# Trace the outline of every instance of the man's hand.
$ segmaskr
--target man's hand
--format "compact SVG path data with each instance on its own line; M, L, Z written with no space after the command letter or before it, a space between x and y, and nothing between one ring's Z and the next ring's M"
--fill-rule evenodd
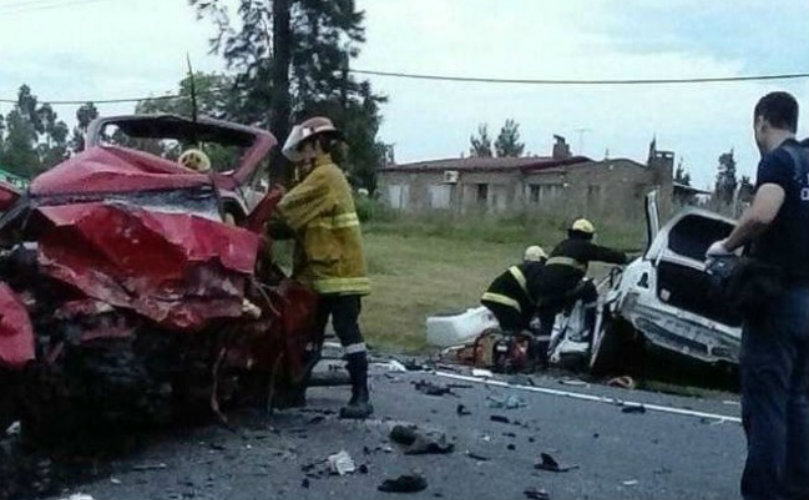
M706 259L708 260L716 258L725 257L734 255L734 253L730 251L726 248L726 240L720 240L713 243L708 249L706 253Z

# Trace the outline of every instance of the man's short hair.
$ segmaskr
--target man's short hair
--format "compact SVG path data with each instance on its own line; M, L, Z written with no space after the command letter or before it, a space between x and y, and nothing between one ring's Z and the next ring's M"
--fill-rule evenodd
M761 98L755 107L754 114L754 119L761 117L774 127L779 129L788 130L794 133L797 133L798 114L799 110L797 101L791 94L781 91L777 91L768 94Z

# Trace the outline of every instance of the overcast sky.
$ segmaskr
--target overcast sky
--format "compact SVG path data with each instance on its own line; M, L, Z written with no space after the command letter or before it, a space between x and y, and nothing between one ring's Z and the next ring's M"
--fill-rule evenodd
M770 1L760 0L621 0L357 0L366 13L367 43L353 67L376 70L502 78L603 79L725 76L809 71L809 3L801 0ZM494 134L508 117L518 121L528 152L548 155L554 134L566 135L575 152L601 159L605 154L645 161L649 141L656 135L659 148L674 150L702 188L713 182L718 154L734 147L742 173L752 173L758 156L751 137L751 110L760 95L779 88L793 92L802 104L800 136L809 135L809 80L753 83L612 87L502 85L424 81L371 76L373 87L390 98L384 109L383 141L395 144L397 162L453 157L468 150L469 136L479 123L486 122ZM0 98L13 98L21 83L27 83L43 99L95 99L144 96L172 90L185 73L185 52L189 52L197 70L209 71L225 69L219 57L206 54L213 26L197 19L185 0L0 0ZM104 114L131 111L132 105L100 106ZM61 117L72 117L74 107L58 107ZM0 112L6 113L10 105L0 104Z

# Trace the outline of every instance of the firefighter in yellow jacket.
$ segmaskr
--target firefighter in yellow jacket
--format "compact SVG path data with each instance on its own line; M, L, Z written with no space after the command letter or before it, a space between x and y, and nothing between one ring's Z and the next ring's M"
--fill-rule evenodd
M298 165L302 180L283 197L279 204L279 213L283 223L294 232L296 241L293 277L313 287L321 297L318 315L318 326L324 330L330 316L336 334L344 347L352 386L352 395L348 404L339 411L342 418L362 419L373 413L367 382L368 365L365 342L358 326L358 319L361 309L361 297L370 293L370 283L366 271L359 220L355 210L351 189L344 174L334 162L330 152L342 143L342 135L328 118L314 116L293 128L283 148L283 155Z

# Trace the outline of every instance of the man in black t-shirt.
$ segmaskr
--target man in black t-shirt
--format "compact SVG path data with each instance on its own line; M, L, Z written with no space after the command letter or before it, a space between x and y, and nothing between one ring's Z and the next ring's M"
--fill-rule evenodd
M707 259L725 256L746 245L747 256L781 269L787 277L782 291L768 306L766 317L758 320L746 320L743 328L741 357L742 413L748 445L748 454L741 485L743 497L747 499L784 498L809 498L809 320L809 150L796 140L798 105L792 96L784 92L774 92L763 97L754 108L754 134L762 156L758 169L755 198L750 208L744 213L735 229L727 239L714 243L707 252Z

